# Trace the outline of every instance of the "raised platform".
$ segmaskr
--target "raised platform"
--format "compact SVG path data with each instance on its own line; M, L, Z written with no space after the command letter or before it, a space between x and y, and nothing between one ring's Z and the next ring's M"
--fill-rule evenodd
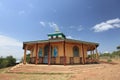
M22 64L19 64L11 68L8 72L17 73L43 73L41 74L46 73L54 73L52 74L56 73L54 74L59 73L57 74L64 73L74 73L85 70L87 66L88 67L91 68L95 67L99 67L97 66L101 64L95 64L81 65L65 65L67 66L61 65L41 65L29 64L25 64L25 65L21 63Z

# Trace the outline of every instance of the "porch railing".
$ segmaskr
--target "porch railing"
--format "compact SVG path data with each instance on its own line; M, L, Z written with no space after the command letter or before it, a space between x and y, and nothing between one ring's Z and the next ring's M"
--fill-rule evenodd
M70 61L67 64L82 64L82 57L65 57L66 58L66 61ZM64 64L64 56L61 56L61 57L52 57L50 58L51 64ZM98 63L99 60L97 59L86 58L86 62L88 65L89 63ZM40 57L38 58L38 64L44 64L44 57ZM30 58L30 63L35 64L36 61L36 57L32 57ZM57 59L59 59L59 61ZM69 59L69 60L68 60Z

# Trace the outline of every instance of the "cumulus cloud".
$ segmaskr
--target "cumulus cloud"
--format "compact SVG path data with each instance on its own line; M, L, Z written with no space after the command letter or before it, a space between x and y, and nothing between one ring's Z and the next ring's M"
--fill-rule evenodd
M105 22L101 22L100 24L96 24L92 29L95 31L93 32L100 32L110 30L108 29L120 28L120 19L118 18L114 19L112 19Z
M59 27L56 23L52 22L48 22L40 21L40 25L42 25L44 27L48 27L52 28L56 31L59 31Z
M73 29L78 31L82 31L83 29L82 25L78 25L80 26L71 26L68 28Z
M49 24L48 22L49 26L55 29L55 31L59 31L59 28L57 24L53 22L49 22Z
M104 53L111 53L108 51L104 51Z
M72 36L66 36L66 38L71 39L73 39Z
M44 28L46 25L46 23L42 21L40 21L40 23Z
M0 47L3 46L17 46L21 47L22 46L21 42L17 41L17 40L10 37L4 36L5 35L0 35Z
M73 29L75 28L75 26L71 26L68 28Z
M5 56L11 55L17 58L21 58L23 54L22 46L22 42L19 41L15 39L4 35L0 35L0 56L7 57Z
M84 28L80 25L77 30L80 31L84 30L82 29Z

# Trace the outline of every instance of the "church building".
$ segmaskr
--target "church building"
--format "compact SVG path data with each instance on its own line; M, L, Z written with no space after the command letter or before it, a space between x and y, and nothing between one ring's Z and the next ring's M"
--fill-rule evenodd
M23 63L26 64L26 55L27 51L30 51L30 61L28 61L32 64L49 64L47 65L56 64L66 65L69 64L82 64L93 63L98 62L98 53L97 48L99 45L98 43L82 41L80 40L71 39L67 39L65 35L62 32L58 31L53 32L55 33L49 34L48 35L48 40L41 40L33 41L23 42L24 56ZM89 53L89 57L88 55Z

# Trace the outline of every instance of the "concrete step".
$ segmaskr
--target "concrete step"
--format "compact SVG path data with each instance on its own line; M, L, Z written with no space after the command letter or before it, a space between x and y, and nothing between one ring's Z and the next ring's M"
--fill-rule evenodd
M70 71L69 67L67 67L59 65L50 66L46 65L35 65L29 64L23 65L25 64L21 64L17 65L10 69L8 72L17 72L15 73L19 72L17 73L22 72L24 72L29 73L27 72L37 73L35 72L42 73L51 73L49 72L56 73L71 73L71 69Z

